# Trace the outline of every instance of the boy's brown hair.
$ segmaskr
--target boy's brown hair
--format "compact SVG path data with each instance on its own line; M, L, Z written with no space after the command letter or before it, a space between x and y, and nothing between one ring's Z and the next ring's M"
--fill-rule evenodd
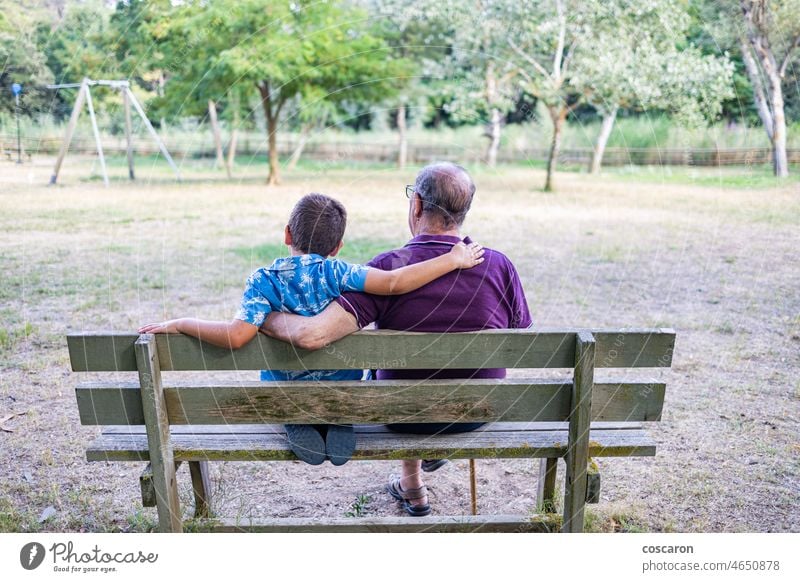
M346 226L347 213L345 208L339 201L319 193L311 193L302 197L297 203L290 214L288 226L292 237L292 247L306 254L316 254L326 257L332 253L343 238Z

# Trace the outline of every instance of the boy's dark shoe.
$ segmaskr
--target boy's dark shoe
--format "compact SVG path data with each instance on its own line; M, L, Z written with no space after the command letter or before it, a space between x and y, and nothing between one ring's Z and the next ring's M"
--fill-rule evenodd
M321 433L312 425L287 424L285 427L289 445L291 449L299 459L311 465L319 465L323 463L326 457L325 442Z
M436 460L422 460L422 471L427 472L431 472L435 471L443 466L449 462L447 459L440 459Z
M325 445L328 458L333 465L339 466L345 464L352 456L355 450L355 437L354 430L352 425L328 425L325 440Z

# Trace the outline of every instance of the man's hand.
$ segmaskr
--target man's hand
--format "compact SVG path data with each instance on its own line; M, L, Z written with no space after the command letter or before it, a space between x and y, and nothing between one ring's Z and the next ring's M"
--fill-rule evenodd
M139 334L153 334L176 333L180 333L179 326L182 319L173 319L158 323L152 323L144 325L137 330Z
M289 343L302 349L317 350L359 329L355 317L345 310L337 302L332 302L325 310L314 316L308 317L285 313L271 312L259 330L266 335Z
M484 248L479 244L474 242L467 245L462 242L457 242L452 248L449 254L453 259L459 269L471 268L483 262Z

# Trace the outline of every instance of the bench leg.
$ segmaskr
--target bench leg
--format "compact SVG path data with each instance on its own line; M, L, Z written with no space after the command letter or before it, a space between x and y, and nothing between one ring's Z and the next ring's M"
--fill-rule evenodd
M569 442L565 459L566 465L564 507L562 532L568 533L583 532L586 496L590 425L595 349L595 340L591 333L583 331L576 333L576 357L573 381L569 427Z
M540 463L537 497L537 504L541 511L548 513L555 512L555 488L557 476L558 458L541 458Z
M143 507L157 507L155 490L153 482L153 475L152 464L148 463L140 475L139 480ZM176 472L180 466L181 460L174 463Z
M586 503L591 504L599 503L601 487L601 477L598 466L595 460L590 458L588 463L587 474Z
M152 466L149 462L140 475L139 480L143 507L156 507L156 497L153 482Z
M148 333L139 337L134 347L141 389L142 402L147 434L150 461L152 468L152 481L155 489L159 523L158 528L159 532L182 532L183 528L180 504L177 487L174 457L170 439L169 422L155 343L155 336Z
M191 461L189 465L195 501L195 517L200 518L207 518L211 516L211 511L210 507L211 501L211 488L208 465L208 461Z

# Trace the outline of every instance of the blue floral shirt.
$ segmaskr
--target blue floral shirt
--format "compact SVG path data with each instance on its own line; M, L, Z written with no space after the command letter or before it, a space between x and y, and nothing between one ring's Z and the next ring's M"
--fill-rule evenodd
M270 266L257 269L248 278L240 307L235 318L260 327L270 312L274 311L298 314L304 316L312 316L319 313L344 292L349 291L363 292L369 267L350 264L338 259L327 259L315 253L276 259ZM338 380L361 379L363 371L357 370L284 370L261 370L261 380Z

